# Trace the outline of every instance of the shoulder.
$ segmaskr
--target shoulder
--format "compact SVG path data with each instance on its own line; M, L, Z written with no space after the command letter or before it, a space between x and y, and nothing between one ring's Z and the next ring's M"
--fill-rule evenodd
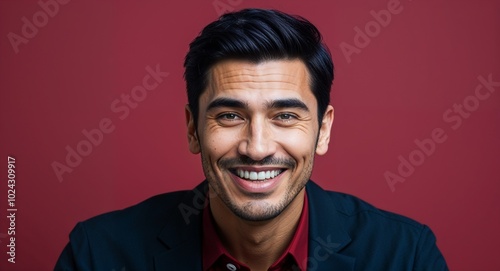
M404 228L410 230L414 230L417 232L423 229L424 225L415 220L405 216L388 211L380 209L369 203L353 195L341 192L324 190L313 182L312 184L307 187L311 190L310 194L323 198L321 201L316 200L316 208L319 210L311 210L314 211L323 212L323 215L329 216L324 212L329 212L336 217L344 222L348 228L356 228L365 226L374 227L378 226L389 227L395 227Z
M380 209L373 205L353 195L334 191L327 191L328 195L331 199L336 208L336 211L347 220L358 220L362 219L368 222L376 222L384 224L386 226L390 224L399 226L400 227L406 227L410 229L421 230L424 225L413 219L403 215Z
M372 267L376 266L392 266L392 268L385 268L385 270L410 270L414 268L418 270L447 270L445 261L436 245L436 239L429 227L409 217L380 209L365 201L355 196L344 193L332 191L326 191L313 183L308 186L309 202L313 203L309 209L310 213L310 225L314 225L318 232L323 231L329 234L344 236L347 241L342 254L357 258L357 264L366 268L360 270L379 270Z
M423 235L430 231L428 227L418 221L402 215L380 209L365 201L355 196L344 193L324 190L315 184L307 186L310 190L309 195L310 209L310 223L315 224L320 223L322 228L330 232L336 232L341 231L346 233L351 241L350 247L354 249L379 248L385 248L389 250L396 248L401 249L407 253L410 251L415 252L418 243Z
M153 269L153 257L166 251L167 245L160 237L167 227L176 229L167 231L170 237L175 237L182 229L196 229L199 225L200 216L193 216L194 223L188 224L184 222L184 217L179 206L189 206L193 212L197 211L195 201L203 197L203 184L193 190L172 192L154 196L133 206L123 209L102 214L78 223L70 233L70 241L59 258L56 270L76 269L80 270L95 270L98 265L103 270L110 270L124 265L129 266L134 270Z
M178 226L184 225L186 219L194 220L199 220L198 214L200 214L204 206L205 195L207 188L206 182L203 182L192 190L177 191L156 195L137 204L124 209L101 214L79 223L78 224L84 227L87 232L91 232L96 235L107 236L123 236L129 233L133 233L140 238L149 235L156 237L163 228L168 224Z
M130 227L140 227L144 225L149 225L148 228L160 221L164 218L168 217L186 195L190 193L190 191L176 191L157 195L147 199L135 205L119 210L109 212L95 216L82 222L88 228L100 227L105 228L112 226L120 226L121 228Z
M173 213L176 207L189 192L187 191L179 191L154 196L137 204L121 210L104 213L78 223L70 233L70 242L74 246L81 247L88 246L89 253L94 254L108 255L106 251L129 250L131 246L144 249L149 251L151 248L151 244L157 244L156 240L158 235L165 226L166 222L170 220ZM154 251L159 248L153 248Z

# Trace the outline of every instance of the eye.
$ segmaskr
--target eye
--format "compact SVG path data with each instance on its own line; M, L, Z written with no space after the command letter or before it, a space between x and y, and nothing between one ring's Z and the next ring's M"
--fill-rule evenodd
M280 123L280 124L284 124L289 125L295 123L298 119L298 118L295 114L289 113L279 113L274 119Z
M222 114L218 116L218 119L223 120L237 120L241 119L237 114L233 113L224 113L226 114Z
M290 120L296 118L293 114L285 113L279 115L276 117L280 120Z
M223 126L229 126L236 125L244 121L245 120L236 113L229 112L227 113L223 113L218 115L217 118L218 123L222 125Z

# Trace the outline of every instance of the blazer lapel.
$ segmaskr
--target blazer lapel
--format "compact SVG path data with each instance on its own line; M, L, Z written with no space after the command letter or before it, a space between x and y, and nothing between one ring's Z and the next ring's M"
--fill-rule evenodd
M204 202L206 193L208 186L204 182L185 195L169 219L166 225L158 236L159 241L165 245L166 250L154 257L155 266L155 270L202 270L202 254L201 250L202 236L202 213L205 206Z
M327 192L311 181L306 186L309 204L309 238L308 261L308 271L321 271L325 270L348 271L354 270L355 258L341 254L341 249L348 245L352 240L345 229L336 207ZM208 188L205 181L193 190L186 194L157 238L165 245L165 251L155 256L155 270L202 270L202 254L201 250L202 234L202 216L204 205L200 203Z
M309 240L308 263L308 271L336 270L339 271L349 271L354 270L355 258L341 254L339 251L350 243L351 239L342 222L342 218L338 214L337 208L341 206L336 206L330 197L327 192L311 181L309 181L306 187L306 191L308 196L309 208Z

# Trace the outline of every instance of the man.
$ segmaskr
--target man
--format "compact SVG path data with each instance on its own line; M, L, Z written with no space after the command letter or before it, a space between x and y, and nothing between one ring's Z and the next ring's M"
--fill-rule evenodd
M78 224L70 235L70 242L64 250L56 266L55 270L110 270L123 267L127 270L338 270L447 270L446 264L435 243L435 238L429 228L405 217L379 210L352 196L323 190L310 180L315 154L321 155L327 152L334 111L328 100L333 77L333 63L317 29L308 21L276 11L249 9L225 15L207 26L191 44L185 62L185 74L189 104L185 108L190 152L200 154L206 180L193 190L168 193L154 197L127 209L102 215Z

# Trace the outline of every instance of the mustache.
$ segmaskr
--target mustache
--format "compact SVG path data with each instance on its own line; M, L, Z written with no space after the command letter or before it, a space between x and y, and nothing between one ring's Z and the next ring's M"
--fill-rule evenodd
M222 168L230 168L238 166L274 166L281 167L292 168L296 166L295 160L288 158L279 158L270 156L260 160L254 160L247 156L242 156L234 158L229 158L221 159L218 164Z

